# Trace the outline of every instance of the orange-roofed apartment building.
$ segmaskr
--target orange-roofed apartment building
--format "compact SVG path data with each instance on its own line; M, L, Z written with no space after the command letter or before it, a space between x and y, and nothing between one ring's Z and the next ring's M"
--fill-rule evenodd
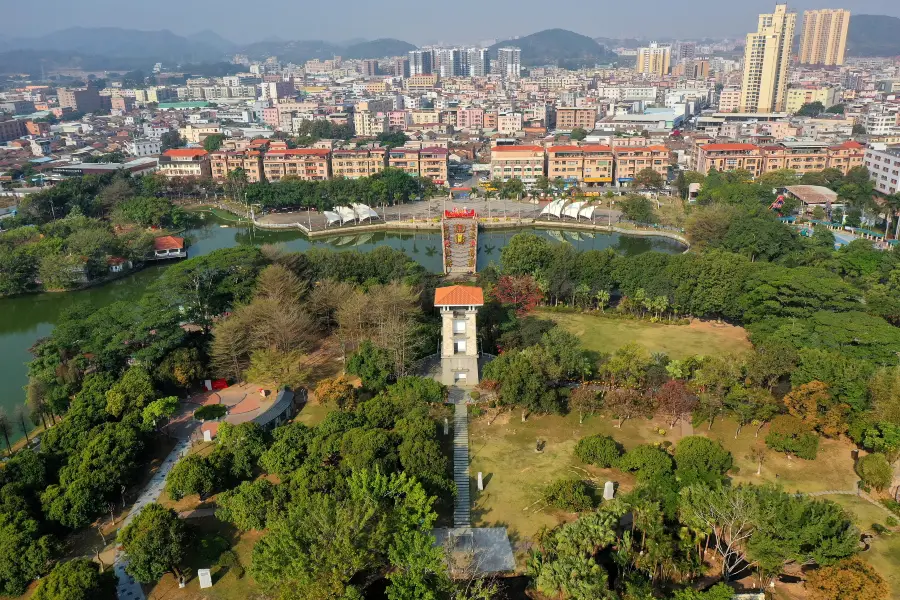
M330 158L331 151L327 149L304 148L298 149L271 150L267 152L263 160L264 171L266 180L270 182L277 181L285 177L294 177L307 181L320 181L330 179L331 175Z
M848 141L838 145L829 147L829 153L828 168L835 168L840 170L846 175L852 168L864 166L865 148L862 144L854 141Z
M615 177L618 185L628 185L633 181L636 175L645 169L650 168L666 179L668 175L670 152L666 146L647 146L645 147L617 147L613 149L615 164Z
M159 158L159 171L167 177L172 178L178 177L205 178L211 177L211 169L209 155L206 150L194 148L180 148L166 150Z
M223 181L227 180L228 175L237 169L242 169L250 183L261 182L263 173L262 153L256 149L246 151L218 151L211 153L210 158L212 177L217 181Z
M585 146L552 146L547 149L547 177L552 180L561 178L571 183L586 184L590 186L606 185L612 183L613 173L613 153L611 147L600 145L587 145Z
M334 177L343 177L349 179L355 179L372 176L383 171L386 167L387 150L383 148L374 149L340 150L332 150L332 173Z
M514 178L519 179L526 183L534 183L539 176L545 175L545 155L544 148L540 146L496 146L491 149L491 178L506 180Z
M388 167L402 170L411 176L418 177L420 174L420 161L419 150L406 148L394 148L390 150L388 158Z
M753 144L727 143L709 143L698 147L696 157L697 172L705 174L714 168L718 171L747 170L755 177L759 176L764 170L763 156L759 147Z

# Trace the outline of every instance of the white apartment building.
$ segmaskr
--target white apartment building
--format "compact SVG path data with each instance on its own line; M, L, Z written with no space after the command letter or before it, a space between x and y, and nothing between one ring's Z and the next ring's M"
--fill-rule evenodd
M130 140L126 143L125 150L129 155L137 157L142 157L161 154L161 143L159 138L138 138Z
M873 144L865 151L864 164L868 170L877 191L887 195L896 194L900 189L900 146L888 146L884 144Z
M863 122L867 134L872 135L885 135L898 132L898 108L893 106L870 106L869 111L865 114Z

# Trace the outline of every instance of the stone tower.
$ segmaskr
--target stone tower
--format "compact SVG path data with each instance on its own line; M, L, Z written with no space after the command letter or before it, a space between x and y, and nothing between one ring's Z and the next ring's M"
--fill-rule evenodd
M479 356L476 319L478 308L484 304L482 288L457 285L435 289L435 306L440 309L442 318L441 367L441 382L447 385L474 386L479 382L478 363Z

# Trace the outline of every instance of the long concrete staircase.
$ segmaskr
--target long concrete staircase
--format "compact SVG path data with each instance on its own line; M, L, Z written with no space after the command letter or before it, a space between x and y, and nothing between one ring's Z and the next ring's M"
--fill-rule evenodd
M454 386L450 390L450 398L454 405L454 454L453 465L454 479L457 489L457 495L454 506L454 528L467 528L471 526L471 506L469 468L469 449L467 403L469 396L463 389Z

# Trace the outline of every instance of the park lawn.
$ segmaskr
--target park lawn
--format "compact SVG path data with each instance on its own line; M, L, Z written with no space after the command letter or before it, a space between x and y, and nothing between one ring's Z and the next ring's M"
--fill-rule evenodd
M589 417L579 426L577 414L532 416L523 424L518 412L501 414L491 425L489 415L469 419L471 491L473 500L472 517L474 526L506 526L518 555L543 526L552 527L565 521L573 519L575 515L542 509L540 499L543 488L555 480L566 477L592 479L599 488L598 495L602 495L603 484L609 479L620 484L619 493L633 488L633 476L613 469L600 469L582 464L574 455L574 448L580 438L598 433L612 436L627 449L639 444L666 441L676 442L682 433L680 427L662 436L655 430L660 427L667 429L661 422L642 419L626 421L621 429L615 427L616 421L602 416ZM477 491L477 474L483 472L486 487L482 493ZM542 452L536 452L535 448L538 438L547 442Z
M294 418L294 422L302 423L310 427L314 426L322 422L330 412L336 410L335 406L324 404L314 401L308 401L303 406L298 415Z
M888 537L880 536L872 542L870 550L862 554L863 558L873 566L887 581L890 588L892 600L900 600L900 533L894 533Z
M246 570L245 575L239 579L231 569L226 569L215 566L200 556L198 552L191 552L187 554L186 565L190 571L190 577L184 589L179 589L177 582L172 574L167 574L155 585L143 586L148 600L244 600L257 597L261 594L249 570L253 546L262 536L263 532L238 532L230 524L220 521L213 516L188 520L198 539L212 539L218 536L226 539L238 557L238 561ZM213 584L211 588L200 591L196 571L202 568L211 568Z
M716 355L739 352L751 349L751 345L743 328L721 323L694 320L688 325L676 325L604 316L599 313L559 312L544 309L536 311L536 316L555 321L565 329L578 336L585 350L601 353L609 353L629 343L638 343L651 352L666 352L671 358L680 359L692 355Z
M736 483L779 483L787 492L802 492L807 493L836 490L854 490L858 479L855 473L851 454L853 447L844 441L821 438L817 458L811 461L795 458L789 460L785 454L767 449L760 476L756 476L757 464L750 456L751 447L758 444L764 447L764 441L769 426L764 427L756 439L756 426L750 425L743 428L739 436L735 440L736 422L731 419L718 419L709 432L706 422L695 427L695 433L717 440L732 453L737 470L730 475Z
M869 551L861 553L861 557L874 567L886 580L891 589L891 597L895 600L900 599L900 556L900 532L895 528L894 532L887 535L879 535L872 540ZM859 497L844 495L829 495L822 497L843 506L852 516L857 527L863 532L874 533L871 527L873 523L879 523L883 525L890 513Z

